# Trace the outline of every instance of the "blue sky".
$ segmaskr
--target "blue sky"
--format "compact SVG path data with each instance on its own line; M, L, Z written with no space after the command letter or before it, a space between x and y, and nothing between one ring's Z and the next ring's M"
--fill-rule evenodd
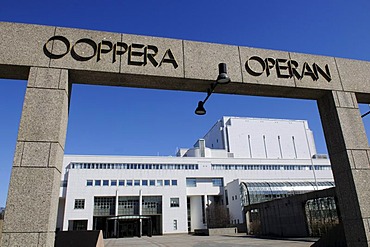
M207 1L198 0L178 1L111 1L47 1L3 0L0 9L0 21L50 25L182 39L305 53L332 56L370 61L370 1L362 0L346 1L342 0L284 1L221 1L217 0ZM224 115L235 116L299 119L308 119L310 128L314 131L318 153L327 153L325 142L315 101L213 94L206 104L207 115L198 117L194 112L198 101L204 99L207 94L187 92L80 85L73 87L65 152L69 154L157 155L174 155L177 147L191 147L197 139L202 137L213 124ZM7 192L18 127L26 85L26 81L0 80L0 148L0 206L5 206ZM366 128L370 125L370 116L364 119ZM370 108L365 104L360 111L365 112Z

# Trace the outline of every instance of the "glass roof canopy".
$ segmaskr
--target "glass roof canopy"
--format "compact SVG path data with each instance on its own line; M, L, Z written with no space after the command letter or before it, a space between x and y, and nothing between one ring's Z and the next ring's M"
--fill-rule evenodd
M325 181L323 182L244 182L240 183L241 198L243 206L268 201L275 199L282 198L293 195L300 194L316 190L320 190L336 186L334 183L335 182Z

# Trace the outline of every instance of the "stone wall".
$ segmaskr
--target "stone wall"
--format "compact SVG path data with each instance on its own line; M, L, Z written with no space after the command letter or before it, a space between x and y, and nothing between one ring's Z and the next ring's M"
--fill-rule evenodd
M1 242L2 233L3 225L3 220L0 220L0 244Z
M330 189L321 190L274 200L250 205L245 207L247 227L247 233L250 234L287 237L305 237L309 236L309 233L307 225L304 205L307 200L326 197L336 197L335 188L328 188ZM259 221L251 222L249 212L254 209L257 209L259 213ZM257 226L252 224L257 222ZM256 228L259 231L255 232Z

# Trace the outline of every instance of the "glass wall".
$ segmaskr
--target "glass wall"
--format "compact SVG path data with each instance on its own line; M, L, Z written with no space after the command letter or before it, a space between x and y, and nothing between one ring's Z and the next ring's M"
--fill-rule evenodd
M325 235L328 231L338 224L339 224L339 220L335 201L334 197L327 197L323 198L319 198L308 200L305 204L305 212L310 236L321 236Z
M334 182L325 182L264 182L242 182L240 185L240 189L243 206L272 200L274 199L287 197L292 195L301 194L315 190L319 190L334 187Z
M115 197L94 197L94 216L114 216L115 214Z

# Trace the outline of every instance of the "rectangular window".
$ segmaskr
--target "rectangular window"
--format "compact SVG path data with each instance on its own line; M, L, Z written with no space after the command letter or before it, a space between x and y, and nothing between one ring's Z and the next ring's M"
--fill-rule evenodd
M163 180L157 180L157 186L163 186Z
M150 180L150 186L155 186L155 180Z
M95 186L101 186L101 180L95 180Z
M126 183L127 186L132 186L133 185L133 181L131 180L127 180Z
M148 180L142 180L142 186L148 186Z
M225 197L226 205L229 205L228 196L228 192L229 191L225 190Z
M140 180L134 180L134 186L140 186Z
M166 186L170 186L170 180L164 180L164 185Z
M173 229L176 230L177 230L177 220L173 220Z
M109 186L109 180L103 180L103 186Z
M170 198L170 207L179 207L179 198Z
M71 227L73 228L69 230L78 231L85 231L87 230L87 226L88 220L69 220L69 228Z
M66 180L62 180L61 183L61 187L67 187L67 185L68 181Z
M186 182L187 187L196 187L197 186L196 181L196 179L194 178L188 178L187 177Z
M117 186L117 180L111 180L111 186Z
M85 201L85 199L75 199L74 208L75 209L84 209Z
M221 178L213 178L212 180L213 186L218 187L223 187L223 179Z
M200 207L202 208L202 220L203 224L206 224L206 218L205 214L206 216L205 208L204 206ZM201 205L205 205L205 197L203 196L201 196Z
M125 184L125 180L119 180L119 186L124 186Z
M93 186L93 180L87 180L86 185L87 186Z
M177 180L171 180L172 186L177 186Z

